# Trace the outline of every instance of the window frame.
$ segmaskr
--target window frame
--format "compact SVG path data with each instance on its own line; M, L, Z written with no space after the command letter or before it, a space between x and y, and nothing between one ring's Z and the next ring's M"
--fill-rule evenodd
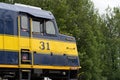
M24 14L25 15L20 15L20 26L21 30L26 32L29 31L29 19L28 15ZM26 27L28 28L23 27L22 24L23 26L22 22L22 18L23 16L27 18L27 26Z
M33 22L34 21L36 20L33 20L32 21L32 27L31 32L34 34L40 34L41 33L40 30L41 32L40 25L40 21L39 24L39 32L35 31L34 31L33 27L34 29ZM37 22L38 21L36 21L36 22ZM38 26L37 25L37 27L38 27Z
M41 26L41 20L36 18L32 18L32 22L33 21L39 22L40 23L39 27L40 31L39 29L40 32L33 32L33 22L32 23L32 29L31 30L32 34L39 34L44 33L44 20L43 22L43 26Z
M31 17L31 35L33 35L35 37L40 37L38 38L43 37L56 37L58 35L57 30L56 24L54 20L55 19L49 19L43 18L39 18L32 16ZM54 34L51 34L47 33L46 28L46 22L49 21L52 23L54 30ZM40 33L38 32L33 32L33 27L34 27L32 23L32 21L36 21L40 22L40 26L39 30L40 28Z
M44 26L45 30L44 28L45 32L46 35L54 36L58 35L56 33L56 28L55 24L53 20L48 20L50 19L44 21ZM47 33L46 25L46 21L49 21L53 23L54 31L55 29L55 34L51 34Z

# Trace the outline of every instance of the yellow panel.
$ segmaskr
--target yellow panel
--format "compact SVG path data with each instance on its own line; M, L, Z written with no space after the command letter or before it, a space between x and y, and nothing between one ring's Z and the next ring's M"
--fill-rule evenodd
M32 46L31 46L33 51L41 52L46 53L52 53L50 52L57 54L61 54L61 55L65 54L69 55L78 56L76 45L76 43L72 42L66 42L55 40L41 39L33 39L31 40L32 42L31 41ZM50 50L47 50L48 45L47 45L49 42L49 46ZM39 47L44 47L44 49L43 50ZM41 42L45 42L43 43L41 45Z
M25 65L23 64L19 66L17 65L0 65L0 68L29 68L42 69L52 69L61 70L65 70L76 69L77 70L81 68L82 67L76 67L62 66L51 66L37 65L32 66L30 65Z
M0 49L3 49L3 37L4 36L0 35Z
M30 65L24 64L22 64L18 67L21 68L32 68L32 66Z
M4 38L4 49L13 50L20 50L21 48L30 49L32 51L36 51L38 53L45 53L50 54L52 52L54 54L64 55L63 54L74 56L78 56L76 44L75 42L66 42L57 40L41 39L42 38L38 39L36 38L32 38L20 37L20 38L16 36L11 36L5 35ZM2 37L1 35L0 38L1 43L3 42ZM1 46L0 46L1 49L3 47Z
M51 41L50 43L52 47L51 48L52 52L56 52L69 55L75 55L76 57L77 53L76 45L77 44L68 42L56 41Z
M12 36L6 36L5 34L4 39L4 49L11 50L18 50L18 37Z
M40 69L50 69L63 70L78 70L82 67L76 67L64 66L50 66L38 65L34 65L33 68Z
M20 37L20 41L19 39L20 43L20 48L25 48L29 49L30 46L28 45L30 45L29 40L31 39L24 37Z
M67 67L63 66L46 66L38 65L34 65L33 68L40 69L55 69L59 70L57 69L62 70L70 70L70 67L66 66Z
M5 68L18 68L18 65L0 65L0 67Z

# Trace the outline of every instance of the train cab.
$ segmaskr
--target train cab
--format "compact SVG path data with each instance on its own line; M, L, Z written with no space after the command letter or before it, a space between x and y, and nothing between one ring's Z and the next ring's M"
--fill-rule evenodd
M27 5L19 4L12 4L0 3L0 78L4 79L13 80L33 80L37 79L42 80L46 77L48 77L53 80L64 80L77 79L77 75L78 71L80 68L78 55L75 38L70 36L60 34L54 17L52 13L49 11L42 10L41 8L36 7Z

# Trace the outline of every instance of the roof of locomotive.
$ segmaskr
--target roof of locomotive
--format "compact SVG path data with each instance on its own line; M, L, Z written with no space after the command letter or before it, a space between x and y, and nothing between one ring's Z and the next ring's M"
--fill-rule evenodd
M36 7L27 5L19 4L13 4L15 5L12 4L0 3L0 9L12 10L13 11L20 12L27 13L33 16L37 17L50 19L54 19L54 18L53 14L49 11L42 10L41 8Z

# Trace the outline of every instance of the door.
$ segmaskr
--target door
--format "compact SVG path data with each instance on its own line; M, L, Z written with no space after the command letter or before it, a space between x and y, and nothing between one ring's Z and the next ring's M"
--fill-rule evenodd
M26 15L21 15L20 18L20 34L19 32L20 36L20 48L23 49L29 49L30 47L30 24L29 17Z
M25 65L28 64L26 65L31 64L28 66L29 68L32 63L31 55L30 46L30 20L28 16L24 14L25 15L21 15L18 20L20 22L18 23L19 27L18 25L19 31L19 50L20 48L19 57L19 63L21 64L25 64L20 66L24 66L24 68L26 68Z

